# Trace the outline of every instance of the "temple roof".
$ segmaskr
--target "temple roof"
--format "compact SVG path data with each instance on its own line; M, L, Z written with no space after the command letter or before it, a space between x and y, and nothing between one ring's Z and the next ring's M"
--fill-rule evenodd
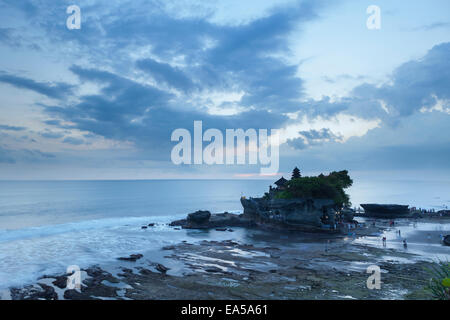
M278 186L278 187L283 186L289 181L287 180L283 177L282 176L279 180L274 183L274 184Z

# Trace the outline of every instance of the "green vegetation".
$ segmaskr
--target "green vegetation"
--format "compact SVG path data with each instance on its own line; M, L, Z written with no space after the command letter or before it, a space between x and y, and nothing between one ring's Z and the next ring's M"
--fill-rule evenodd
M428 270L432 277L429 284L426 289L430 292L433 298L439 300L450 300L450 262L438 262L436 267L429 269Z
M316 177L302 177L294 178L289 181L285 190L281 190L276 193L275 198L281 199L304 198L316 198L333 199L338 207L343 207L344 205L351 206L349 195L343 190L351 186L353 182L349 175L347 170L343 170L345 171L333 172L326 176L322 174Z

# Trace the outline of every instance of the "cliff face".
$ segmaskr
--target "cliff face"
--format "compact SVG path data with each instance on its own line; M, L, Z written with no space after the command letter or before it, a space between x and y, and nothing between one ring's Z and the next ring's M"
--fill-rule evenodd
M244 217L261 222L277 224L293 229L318 229L332 228L335 222L335 212L333 208L335 204L333 200L327 199L279 199L251 198L249 199L241 198L241 203L244 209Z

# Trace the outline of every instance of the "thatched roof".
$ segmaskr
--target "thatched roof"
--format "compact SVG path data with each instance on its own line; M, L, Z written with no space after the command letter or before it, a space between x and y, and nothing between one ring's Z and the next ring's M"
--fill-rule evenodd
M283 177L282 176L279 180L274 183L274 184L278 186L278 187L283 186L289 181L287 180Z

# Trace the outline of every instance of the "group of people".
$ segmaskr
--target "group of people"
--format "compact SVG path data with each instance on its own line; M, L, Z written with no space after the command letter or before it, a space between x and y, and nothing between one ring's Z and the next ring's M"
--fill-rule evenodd
M387 240L386 236L383 236L382 239L383 247L386 247ZM406 238L402 240L403 246L406 250L408 246ZM389 226L392 227L396 226L395 225L395 221L394 220L390 220L389 222ZM396 231L398 238L401 238L401 231L400 229ZM373 225L374 227L376 224L374 220Z
M383 236L382 239L383 247L386 247L387 240L386 236ZM403 246L406 250L408 246L407 241L408 240L404 239L402 240L403 244ZM402 231L398 230L398 233L397 233L400 238L401 236L401 232Z

